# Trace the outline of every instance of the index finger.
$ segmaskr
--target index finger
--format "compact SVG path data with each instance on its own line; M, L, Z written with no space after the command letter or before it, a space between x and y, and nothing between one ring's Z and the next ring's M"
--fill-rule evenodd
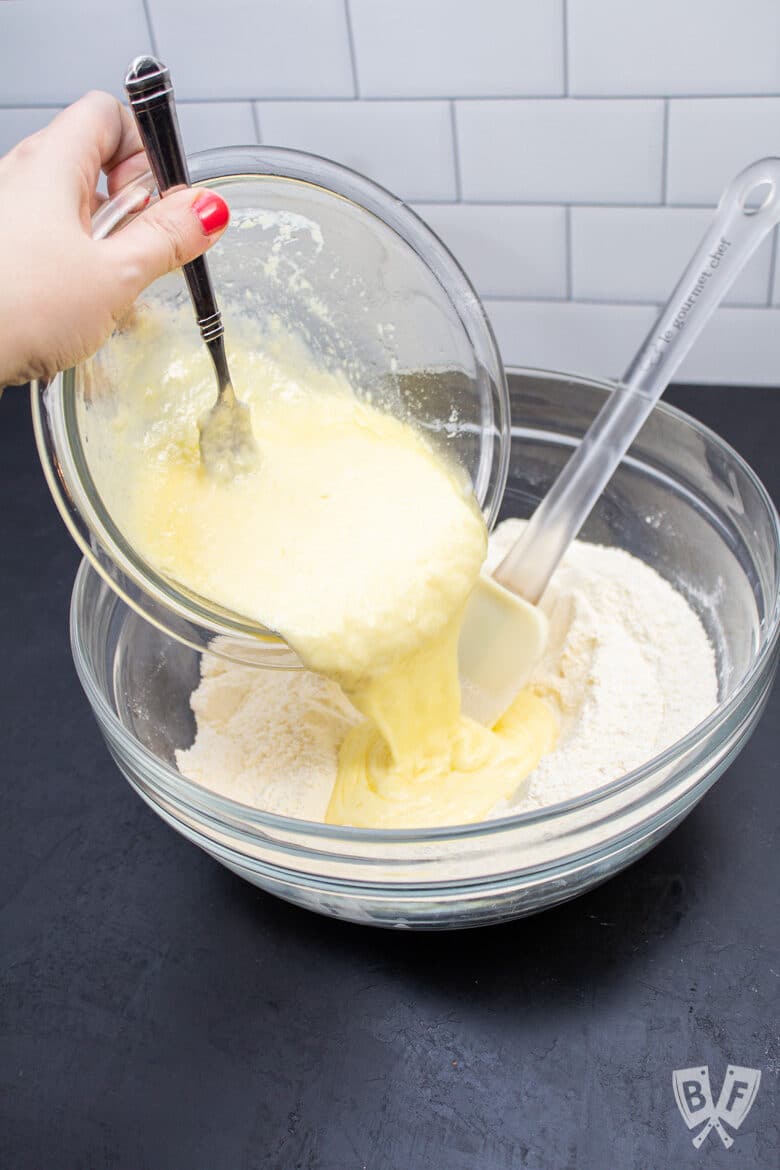
M60 157L67 166L63 168L64 173L72 172L74 159L79 163L77 174L88 182L91 191L95 189L102 169L108 175L121 164L139 154L145 159L141 141L131 113L118 99L105 92L92 91L57 115L45 130L49 156Z

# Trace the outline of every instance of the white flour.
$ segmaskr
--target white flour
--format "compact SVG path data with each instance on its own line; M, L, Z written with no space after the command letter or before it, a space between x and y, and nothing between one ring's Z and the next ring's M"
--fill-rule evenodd
M513 800L494 809L495 816L554 803L593 790L645 762L693 728L718 703L715 654L700 621L681 594L645 564L622 550L576 542L567 554L542 600L551 625L548 649L532 680L556 708L561 726L558 747L541 762ZM345 731L359 718L336 684L307 672L282 672L239 666L212 656L203 656L201 685L191 698L198 728L194 746L176 754L181 772L202 785L238 801L276 813L322 821L336 774L338 747ZM522 521L508 520L492 534L486 567L493 569L521 530Z

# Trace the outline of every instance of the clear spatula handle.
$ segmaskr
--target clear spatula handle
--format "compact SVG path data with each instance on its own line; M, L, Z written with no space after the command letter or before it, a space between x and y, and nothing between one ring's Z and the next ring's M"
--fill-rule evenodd
M518 540L493 574L501 584L534 604L539 600L564 553L581 528L642 425L726 292L764 237L780 219L780 158L767 158L751 164L735 178L722 194L715 217L666 305L622 379L593 422Z

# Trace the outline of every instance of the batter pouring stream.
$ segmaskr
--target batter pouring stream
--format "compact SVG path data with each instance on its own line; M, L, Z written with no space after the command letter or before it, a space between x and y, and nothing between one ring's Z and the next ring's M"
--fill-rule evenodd
M205 474L199 461L197 420L214 389L205 353L171 354L162 381L139 359L121 401L103 409L97 400L87 414L96 452L111 453L102 473L98 454L94 473L109 508L136 549L161 572L204 597L281 633L308 667L338 682L365 719L347 733L340 750L338 772L326 819L334 823L382 827L434 826L479 820L514 791L556 741L556 717L544 699L526 690L493 731L461 716L456 653L462 610L486 554L487 531L466 477L437 453L414 427L358 399L345 378L319 370L296 346L279 341L274 350L237 350L229 358L250 409L259 452L258 468L224 483Z

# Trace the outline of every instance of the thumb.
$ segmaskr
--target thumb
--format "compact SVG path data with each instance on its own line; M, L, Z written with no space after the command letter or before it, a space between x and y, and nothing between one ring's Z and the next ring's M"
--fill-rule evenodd
M100 243L105 253L109 252L116 293L127 304L157 278L200 256L221 236L229 221L229 208L224 199L212 190L195 191L187 188L169 194L144 211L120 231ZM125 304L115 306L116 309L125 308Z

